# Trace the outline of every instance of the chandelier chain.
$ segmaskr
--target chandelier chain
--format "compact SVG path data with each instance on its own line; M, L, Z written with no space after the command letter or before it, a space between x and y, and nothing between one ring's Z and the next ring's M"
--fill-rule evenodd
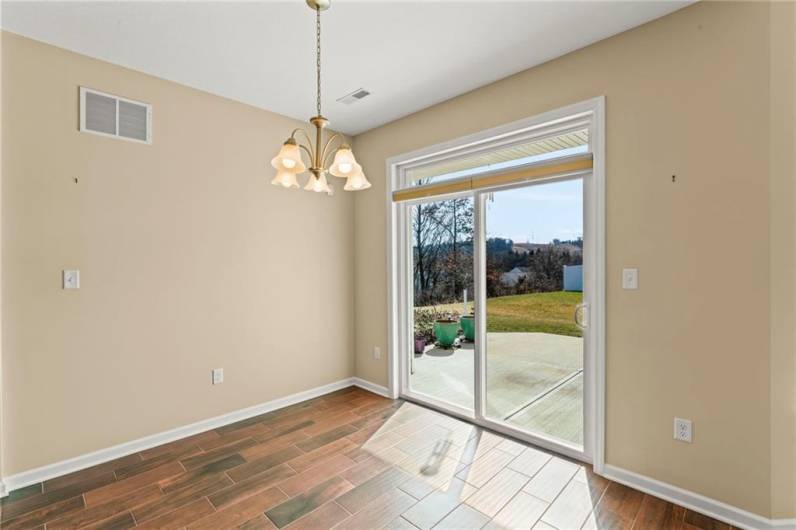
M316 69L317 91L317 115L321 117L321 42L321 11L318 7L316 10Z

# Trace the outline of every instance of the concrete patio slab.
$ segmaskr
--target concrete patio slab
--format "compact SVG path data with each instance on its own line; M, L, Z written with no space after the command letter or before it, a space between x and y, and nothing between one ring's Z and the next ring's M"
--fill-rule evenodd
M526 431L544 433L579 445L583 445L583 373L579 372L573 378L554 390L548 395L534 403L508 419L507 423L519 426Z
M492 333L487 334L487 415L528 430L582 444L582 385L583 345L582 338L544 333ZM413 391L428 395L469 409L473 409L474 367L474 352L472 344L466 343L459 349L447 350L432 347L414 359L410 385Z

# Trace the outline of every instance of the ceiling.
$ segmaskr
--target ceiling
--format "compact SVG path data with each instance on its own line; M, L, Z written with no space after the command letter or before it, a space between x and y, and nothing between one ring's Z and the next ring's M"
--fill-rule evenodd
M330 119L332 128L352 135L391 121L675 11L691 1L482 2L390 1L335 1L330 10L323 12L323 114ZM314 15L302 0L246 2L4 2L0 6L0 24L3 29L136 70L302 120L315 114L315 68ZM335 100L362 87L372 94L350 106Z

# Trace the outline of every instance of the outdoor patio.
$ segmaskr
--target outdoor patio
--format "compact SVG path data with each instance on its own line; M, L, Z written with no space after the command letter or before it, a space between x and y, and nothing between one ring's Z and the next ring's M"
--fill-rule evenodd
M545 333L505 332L488 332L487 337L487 417L504 421L522 429L558 438L579 445L583 443L583 338ZM423 355L415 355L410 383L412 390L468 408L473 408L474 366L473 343L464 343L461 348L447 350L434 347L427 348Z

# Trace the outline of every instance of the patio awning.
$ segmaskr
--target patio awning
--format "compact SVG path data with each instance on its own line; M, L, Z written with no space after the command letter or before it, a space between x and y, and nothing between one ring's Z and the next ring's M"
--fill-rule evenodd
M423 184L430 184L443 178L447 180L455 177L455 173L480 168L489 169L494 166L515 161L519 163L526 159L588 146L589 140L588 129L581 126L541 138L537 138L517 144L490 150L463 157L457 157L432 164L408 169L406 173L407 181L414 185L418 185L417 181L424 180Z
M428 197L447 195L466 191L504 186L541 179L572 175L589 171L593 168L593 157L591 153L582 154L542 161L511 169L502 169L475 175L394 191L392 197L394 202L406 201Z

